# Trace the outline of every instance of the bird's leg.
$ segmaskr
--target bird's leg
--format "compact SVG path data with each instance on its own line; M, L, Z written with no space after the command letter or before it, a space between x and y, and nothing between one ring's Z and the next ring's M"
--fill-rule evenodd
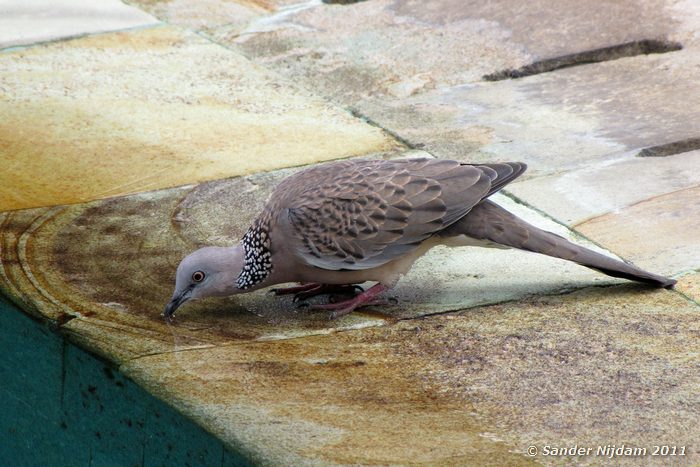
M310 309L317 310L324 310L331 311L330 318L333 319L347 314L362 306L385 304L386 300L377 299L378 295L387 290L386 286L380 283L377 283L369 289L361 293L350 299L341 302L317 305L312 305Z

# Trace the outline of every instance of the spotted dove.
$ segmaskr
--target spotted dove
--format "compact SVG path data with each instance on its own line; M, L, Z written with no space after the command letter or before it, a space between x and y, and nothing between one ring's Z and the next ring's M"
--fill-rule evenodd
M184 258L177 269L175 293L162 314L169 320L177 308L190 299L244 293L281 283L298 282L303 285L286 289L276 289L276 293L295 293L305 297L335 290L348 291L367 281L375 281L376 285L345 301L314 306L331 312L332 317L342 316L361 306L378 303L378 295L395 285L419 257L435 245L517 248L569 260L611 276L629 279L660 287L673 287L675 280L647 272L629 264L574 244L564 238L531 225L487 199L524 172L527 166L523 163L466 164L455 161L422 158L399 160L354 160L324 164L297 173L283 180L274 191L263 210L237 245L232 247L204 247Z

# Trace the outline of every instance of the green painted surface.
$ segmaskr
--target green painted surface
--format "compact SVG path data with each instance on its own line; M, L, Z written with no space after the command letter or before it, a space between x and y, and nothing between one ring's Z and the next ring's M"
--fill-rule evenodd
M221 442L198 426L143 390L112 367L68 342L48 327L29 318L13 305L0 298L0 446L0 465L27 466L148 466L165 465L214 466L247 465L242 458L226 449Z

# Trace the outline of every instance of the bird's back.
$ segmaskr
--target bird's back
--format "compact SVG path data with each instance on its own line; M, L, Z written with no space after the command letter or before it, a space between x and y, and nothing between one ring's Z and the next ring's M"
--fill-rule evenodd
M398 160L355 160L326 164L305 170L285 179L273 193L258 221L284 233L285 244L275 247L287 249L302 263L326 270L360 270L378 267L412 251L428 238L446 228L467 214L472 207L522 173L526 165L518 163L471 165L449 160L423 159Z

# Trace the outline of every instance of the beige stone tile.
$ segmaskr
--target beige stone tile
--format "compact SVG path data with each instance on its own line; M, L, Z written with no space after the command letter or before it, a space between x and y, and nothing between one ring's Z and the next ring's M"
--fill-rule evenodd
M636 157L628 152L622 153L602 163L590 165L579 169L548 176L521 181L508 185L507 191L527 203L568 225L581 223L593 217L616 211L650 198L691 187L700 185L700 151L691 151L666 157Z
M86 2L78 0L4 0L0 5L0 48L23 45L91 33L103 32L157 24L158 20L139 9L128 6L117 0L103 0L95 2Z
M71 203L321 161L388 149L397 145L383 133L322 100L297 90L294 86L250 63L243 57L195 35L166 27L89 37L0 55L0 156L6 162L0 174L0 210Z
M255 462L277 464L405 464L409 463L522 465L532 461L559 465L568 459L537 457L529 460L524 454L528 446L552 446L624 444L647 447L669 438L674 444L692 446L696 436L699 375L697 361L700 315L697 307L671 291L649 291L636 286L623 286L481 308L457 314L403 321L392 326L268 343L257 343L157 355L130 361L121 368L138 383L171 403L235 448L244 450ZM578 458L579 463L600 465L601 457ZM698 454L690 449L684 463L698 462ZM666 459L648 457L645 461L660 466Z
M573 227L584 235L643 268L649 268L659 273L671 275L698 269L700 265L700 238L697 234L700 229L700 187L696 186L643 201L615 212L591 219Z

